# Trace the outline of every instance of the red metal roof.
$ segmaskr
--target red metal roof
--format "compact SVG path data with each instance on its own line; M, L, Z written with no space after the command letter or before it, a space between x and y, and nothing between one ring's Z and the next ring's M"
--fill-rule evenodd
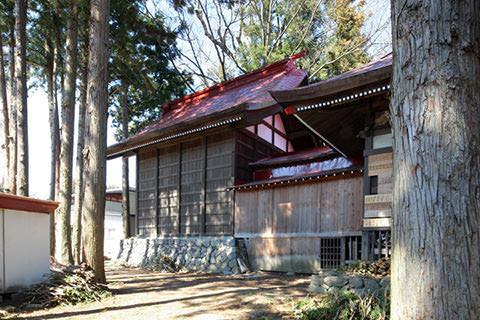
M176 129L179 124L189 124L193 127L198 124L232 111L238 114L244 111L254 111L277 105L276 101L269 94L269 90L283 90L295 88L303 82L308 72L297 69L294 61L305 54L302 53L274 63L211 87L164 104L162 118L135 135L107 149L107 155L122 149L122 145L128 146L140 144L154 135L158 137L165 133Z

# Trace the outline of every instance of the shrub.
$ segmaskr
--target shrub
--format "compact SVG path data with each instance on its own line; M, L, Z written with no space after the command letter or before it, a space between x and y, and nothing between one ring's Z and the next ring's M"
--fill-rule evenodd
M295 318L301 320L330 320L334 319L363 320L389 320L390 299L388 295L387 296L382 292L364 296L358 295L349 291L335 291L323 296L314 298L310 297L303 299L295 304L293 313Z

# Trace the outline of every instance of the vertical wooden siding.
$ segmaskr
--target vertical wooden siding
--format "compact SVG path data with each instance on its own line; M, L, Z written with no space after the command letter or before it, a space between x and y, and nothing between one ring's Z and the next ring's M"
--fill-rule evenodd
M235 236L248 238L248 256L255 269L282 271L317 272L322 266L320 257L321 247L321 238L337 238L340 244L344 242L343 235L360 235L362 224L363 177L352 178L331 180L324 182L292 185L283 187L237 192L235 196Z
M245 233L252 234L301 233L311 233L353 231L361 231L362 217L363 177L358 177L343 179L339 179L318 183L300 184L283 187L237 192L235 199L236 206L235 221L235 234Z
M179 170L180 166L179 161L179 149L177 145L173 145L158 149L158 198L159 196L158 203L159 207L158 214L158 232L163 235L173 233L178 229L178 214L179 192L178 188L179 174Z
M234 184L233 171L233 163L234 153L233 134L230 129L205 136L199 136L184 140L178 143L161 145L139 151L139 188L138 192L139 202L138 231L140 236L152 237L157 235L196 234L233 234L233 192L225 189Z
M156 193L155 189L156 183L156 150L148 149L140 153L139 154L139 169L138 204L138 231L139 235L148 237L156 235L156 199L155 197Z

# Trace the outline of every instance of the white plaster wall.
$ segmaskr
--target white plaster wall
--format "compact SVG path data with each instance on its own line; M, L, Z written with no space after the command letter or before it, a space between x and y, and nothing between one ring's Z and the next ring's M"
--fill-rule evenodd
M3 224L4 258L4 284L3 288L4 292L14 291L16 288L25 287L44 280L46 275L50 272L49 235L49 215L47 214L5 209L3 211Z
M121 213L115 212L105 211L105 227L104 250L104 255L112 259L114 253L118 251L118 244L120 239L123 239L123 234L122 227L123 223Z

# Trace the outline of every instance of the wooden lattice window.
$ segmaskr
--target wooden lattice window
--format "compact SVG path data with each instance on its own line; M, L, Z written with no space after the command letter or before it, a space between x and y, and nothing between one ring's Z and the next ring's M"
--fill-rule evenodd
M341 238L321 238L320 241L320 262L321 268L325 268L328 269L333 268L337 268L341 263Z

